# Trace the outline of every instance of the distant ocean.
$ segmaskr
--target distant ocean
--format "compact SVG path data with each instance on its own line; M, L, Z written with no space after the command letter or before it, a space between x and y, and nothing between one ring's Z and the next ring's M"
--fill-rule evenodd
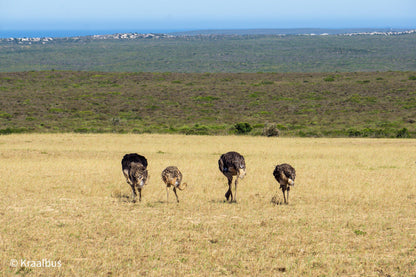
M165 33L180 32L185 30L124 30L126 29L120 30L121 29L113 30L0 30L0 38L22 38L45 37L70 37L81 36L98 35L102 35L120 33Z
M95 35L105 35L119 33L138 33L142 34L151 33L185 35L212 34L222 34L226 35L235 34L245 35L250 34L258 34L256 35L264 34L269 35L284 34L288 35L293 34L339 34L365 32L372 32L376 31L381 32L390 32L394 31L398 32L407 30L411 30L411 28L407 29L395 28L362 28L336 29L314 28L288 28L286 29L209 29L205 30L167 29L106 29L94 30L90 29L86 30L85 29L81 30L4 30L0 29L0 39L5 38L18 38L53 37L51 38L66 37L86 36Z

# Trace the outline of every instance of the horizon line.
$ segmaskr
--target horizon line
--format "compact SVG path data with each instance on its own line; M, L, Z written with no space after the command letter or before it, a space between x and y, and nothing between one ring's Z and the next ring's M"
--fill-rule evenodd
M0 39L41 38L65 38L78 37L101 36L121 34L152 34L175 35L223 35L282 35L336 35L355 34L366 33L370 34L376 32L392 32L399 33L412 31L416 31L416 28L382 27L366 27L356 28L358 27L344 28L306 27L294 28L218 28L184 29L151 29L130 31L120 30L125 28L103 29L57 29L31 30L19 29L6 31L0 29Z

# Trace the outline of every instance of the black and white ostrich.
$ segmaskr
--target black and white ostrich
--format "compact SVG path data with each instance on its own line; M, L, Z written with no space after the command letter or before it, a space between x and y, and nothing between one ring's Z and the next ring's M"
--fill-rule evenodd
M245 176L246 172L246 166L244 158L241 154L232 151L227 153L222 154L218 162L219 166L219 170L226 176L228 180L228 184L229 188L225 195L227 201L230 200L230 202L237 202L237 190L238 178L240 177L241 179ZM232 191L232 182L233 176L236 176L234 194Z
M122 171L126 179L127 183L131 186L132 190L132 203L136 202L136 197L137 195L136 190L138 191L139 197L139 201L141 201L141 191L143 187L146 183L148 177L147 164L148 166L147 160L144 156L134 153L129 154L125 154L121 162L122 166Z
M280 185L280 187L282 190L284 199L284 203L287 204L289 203L289 196L290 186L294 186L294 181L296 176L296 172L294 168L290 165L285 163L276 166L273 172L273 174L276 180ZM287 196L286 198L285 191L287 191Z

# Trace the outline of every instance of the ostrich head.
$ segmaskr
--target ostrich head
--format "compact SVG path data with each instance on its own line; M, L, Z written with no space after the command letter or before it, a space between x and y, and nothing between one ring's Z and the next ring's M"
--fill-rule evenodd
M246 174L246 170L245 165L241 164L243 165L240 165L239 172L239 176L242 180Z
M176 181L175 185L178 189L183 190L187 187L187 183L184 183L180 184L177 182Z
M138 182L137 182L140 187L144 187L142 186L146 185L147 178L143 176L137 179Z
M148 172L147 170L142 164L138 163L132 163L131 166L132 175L134 178L135 179L135 183L141 187L142 187L147 184L146 183L148 178Z
M289 178L288 181L288 183L290 186L294 186L295 184L293 180Z

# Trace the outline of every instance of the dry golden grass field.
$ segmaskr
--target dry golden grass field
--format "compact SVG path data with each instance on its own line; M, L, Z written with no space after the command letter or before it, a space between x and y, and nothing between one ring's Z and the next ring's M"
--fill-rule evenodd
M416 139L348 139L274 138L243 136L211 136L88 134L21 134L0 136L0 270L3 276L15 275L40 276L283 276L416 276ZM148 158L150 180L143 190L143 202L130 203L131 191L122 174L120 162L123 154L137 151ZM231 150L238 151L246 157L247 176L239 182L238 204L225 203L226 179L217 168L219 155ZM290 205L276 205L271 201L273 197L283 199L272 174L275 164L284 162L292 164L297 170L296 186L291 190ZM172 192L167 204L165 187L159 174L167 165L178 165L188 185L187 189L178 193L181 202L177 204Z

